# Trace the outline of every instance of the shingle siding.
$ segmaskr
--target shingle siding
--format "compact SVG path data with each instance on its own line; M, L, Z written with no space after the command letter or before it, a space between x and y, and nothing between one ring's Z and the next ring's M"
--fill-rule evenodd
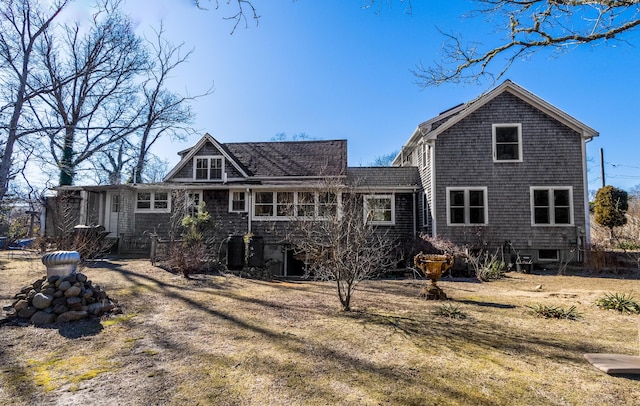
M469 227L447 226L446 187L488 187L488 224L482 231L484 240L493 246L499 246L506 241L511 241L515 248L520 250L539 249L568 249L578 236L578 226L584 231L584 200L582 156L582 140L579 134L510 93L505 92L439 135L435 143L437 234L454 240L469 243L472 235L477 235L477 231ZM530 186L569 186L573 188L574 226L531 227ZM493 163L492 123L520 123L522 127L522 162L508 163Z

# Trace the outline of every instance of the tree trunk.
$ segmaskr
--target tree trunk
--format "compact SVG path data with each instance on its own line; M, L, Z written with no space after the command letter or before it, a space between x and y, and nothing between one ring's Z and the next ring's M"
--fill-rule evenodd
M74 180L75 168L73 161L74 130L71 128L67 128L65 134L63 151L62 152L62 157L60 161L60 186L72 185Z

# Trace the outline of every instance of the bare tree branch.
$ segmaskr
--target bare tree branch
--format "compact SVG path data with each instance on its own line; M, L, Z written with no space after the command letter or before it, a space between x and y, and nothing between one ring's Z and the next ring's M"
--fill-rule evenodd
M426 67L421 64L413 71L422 87L437 86L444 83L471 82L489 78L495 82L501 78L512 64L543 49L552 49L558 53L564 53L580 45L591 44L595 45L607 42L624 42L623 34L633 31L640 25L640 1L636 0L475 0L481 7L469 15L470 19L486 16L497 21L497 31L505 34L501 44L484 51L480 43L466 42L460 34L444 34L445 40L442 51L442 60Z

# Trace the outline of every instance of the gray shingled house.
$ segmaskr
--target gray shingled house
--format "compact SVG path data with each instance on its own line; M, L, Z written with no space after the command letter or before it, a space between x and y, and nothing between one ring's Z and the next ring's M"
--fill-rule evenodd
M422 190L420 198L419 230L433 236L439 236L468 247L509 250L512 254L530 258L535 262L581 260L589 237L589 216L587 191L586 143L598 135L596 131L509 80L470 102L455 107L419 125L394 160L395 166L419 168Z
M161 183L102 186L74 186L57 189L70 192L77 224L104 226L121 252L139 251L149 253L150 235L168 238L172 220L196 209L201 201L205 203L222 246L229 236L239 237L251 233L261 242L259 262L278 264L271 269L275 274L288 275L299 273L300 269L285 238L293 216L321 216L324 211L333 209L334 198L321 190L326 181L355 187L362 200L363 216L393 239L410 240L420 233L446 238L462 246L511 252L512 256L530 257L534 262L580 260L589 235L586 164L586 143L599 133L509 80L497 87L469 103L459 105L419 125L404 146L391 167L348 167L346 140L282 142L220 143L207 133L192 147L178 153L182 158ZM55 216L49 214L47 230L55 230Z
M181 159L161 183L102 186L80 186L62 187L57 190L71 192L75 197L79 224L104 226L110 238L118 242L119 252L143 251L148 253L150 236L154 234L167 239L171 231L172 215L179 211L178 217L197 208L203 201L222 246L230 235L236 238L251 233L260 244L259 265L269 262L273 273L283 275L299 274L302 266L294 257L286 238L292 216L322 216L323 211L335 209L336 196L328 196L326 184L347 185L362 197L364 216L370 218L369 222L382 230L392 239L412 238L416 234L417 197L420 191L418 170L414 167L347 168L347 143L343 140L286 142L220 143L207 133L193 147L179 152Z

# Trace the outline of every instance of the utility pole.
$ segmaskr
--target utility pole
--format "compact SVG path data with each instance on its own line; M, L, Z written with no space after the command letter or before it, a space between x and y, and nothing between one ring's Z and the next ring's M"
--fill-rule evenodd
M601 171L602 187L605 187L606 185L605 174L604 161L604 157L603 148L600 148L600 159Z

